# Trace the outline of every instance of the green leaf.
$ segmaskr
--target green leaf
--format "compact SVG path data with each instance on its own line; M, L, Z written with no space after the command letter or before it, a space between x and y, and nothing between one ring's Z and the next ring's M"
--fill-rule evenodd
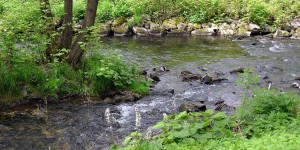
M182 112L178 115L177 115L175 119L185 119L187 116L187 112L185 111L183 112Z
M226 114L226 112L220 112L216 113L213 117L215 120L220 120L225 118Z
M164 127L165 127L166 123L162 121L160 122L159 122L154 126L151 128L156 129L160 129Z
M211 115L215 112L213 110L209 109L207 110L203 113L203 117L204 116L206 117Z
M174 137L179 138L184 138L190 136L189 128L185 128L179 132L174 133Z
M123 143L123 145L125 145L129 144L129 143L132 139L133 138L129 136L127 137L126 137Z

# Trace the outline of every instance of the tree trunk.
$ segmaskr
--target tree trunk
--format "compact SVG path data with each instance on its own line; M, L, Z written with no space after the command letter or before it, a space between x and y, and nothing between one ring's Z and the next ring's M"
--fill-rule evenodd
M76 69L82 57L83 53L83 51L80 44L86 42L85 34L86 35L88 35L89 34L87 29L92 26L94 25L95 21L96 14L98 3L99 0L88 0L86 9L85 16L83 23L82 28L83 31L78 35L76 39L72 44L70 49L71 49L69 56L69 63Z
M72 43L72 39L73 31L72 27L73 19L72 20L73 16L72 14L73 8L73 0L64 0L64 18L63 27L64 27L62 35L62 47L66 49L70 49L70 47Z
M53 24L53 15L51 11L51 7L49 1L50 0L40 0L40 8L42 16L42 18L46 26L45 30L44 31L47 36L48 39L51 39L51 35L55 28ZM47 46L45 54L46 56L44 57L46 57L44 61L46 63L48 61L52 62L53 60L53 55L52 57L53 51L52 53L53 47L53 46L52 42L48 42L46 46Z

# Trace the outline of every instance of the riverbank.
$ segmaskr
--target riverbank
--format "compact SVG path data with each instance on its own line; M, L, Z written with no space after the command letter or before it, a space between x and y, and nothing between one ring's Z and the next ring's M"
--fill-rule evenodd
M264 36L274 38L283 38L300 39L300 21L297 19L285 24L286 25L278 28L266 24L262 27L256 24L252 23L246 23L245 19L237 20L231 20L230 23L226 22L222 23L214 23L210 22L201 24L184 22L184 18L177 17L179 18L174 18L165 20L161 23L157 23L147 20L143 21L144 23L138 26L132 26L132 27L128 25L129 19L127 18L117 18L116 20L110 21L106 23L98 25L100 28L98 34L101 36L128 36L132 35L143 36L216 36L235 37L242 38L240 37L260 36Z

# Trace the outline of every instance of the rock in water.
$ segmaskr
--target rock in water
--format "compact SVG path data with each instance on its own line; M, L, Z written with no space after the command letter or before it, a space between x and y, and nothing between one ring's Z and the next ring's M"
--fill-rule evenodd
M230 71L230 74L243 73L244 73L244 68L239 67L235 69Z
M180 105L179 110L181 112L185 111L190 112L197 112L206 111L207 107L206 109L206 105L205 105L200 102L194 102L190 103L184 103Z

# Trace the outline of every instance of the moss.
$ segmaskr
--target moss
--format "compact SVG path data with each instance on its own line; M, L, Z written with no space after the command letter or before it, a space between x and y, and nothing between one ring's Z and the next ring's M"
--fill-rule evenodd
M129 29L127 28L129 27L119 26L114 28L114 32L119 34L123 34L127 33Z
M119 26L127 22L126 18L120 17L118 18L116 18L113 23L112 25L115 27L115 26Z

